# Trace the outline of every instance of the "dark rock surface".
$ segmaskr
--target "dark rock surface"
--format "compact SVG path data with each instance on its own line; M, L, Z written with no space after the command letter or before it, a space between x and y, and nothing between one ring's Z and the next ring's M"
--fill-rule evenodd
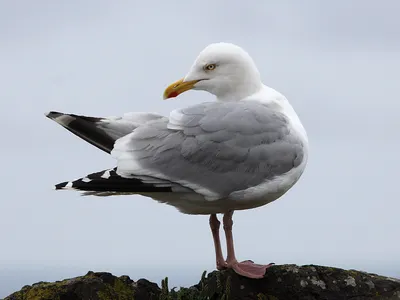
M39 282L30 286L26 286L4 299L8 300L103 300L107 299L114 300L137 300L208 299L212 300L217 299L228 300L239 299L248 300L252 299L263 300L290 300L294 299L315 300L319 299L326 300L341 300L388 299L393 300L400 299L400 280L353 270L346 270L328 267L309 265L300 267L295 265L281 265L270 267L263 279L249 279L239 276L230 270L219 272L215 271L207 275L204 273L199 283L189 288L174 289L170 290L168 286L168 278L162 281L161 287L145 279L134 281L127 276L116 277L109 273L91 272L83 276L52 283Z

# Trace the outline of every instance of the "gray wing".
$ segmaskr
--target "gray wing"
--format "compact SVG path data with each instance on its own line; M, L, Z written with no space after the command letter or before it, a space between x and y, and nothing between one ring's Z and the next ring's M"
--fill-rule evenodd
M125 177L150 176L177 183L209 198L223 198L234 192L249 188L287 172L301 163L304 154L301 139L291 132L288 123L288 119L284 115L256 102L247 102L223 103L217 102L205 103L172 112L169 120L163 119L139 126L130 134L116 141L112 154L118 161L118 174Z

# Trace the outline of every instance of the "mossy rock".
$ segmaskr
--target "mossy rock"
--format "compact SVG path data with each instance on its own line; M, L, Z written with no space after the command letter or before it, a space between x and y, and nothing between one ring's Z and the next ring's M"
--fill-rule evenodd
M313 300L322 299L327 300L348 299L357 300L380 299L400 299L400 280L367 273L359 271L311 265L304 266L288 265L278 265L268 269L263 279L249 279L238 275L231 270L217 271L208 274L204 272L199 283L191 287L170 290L167 277L161 283L161 288L156 284L144 279L133 281L127 276L117 277L109 273L98 273L90 272L83 276L52 283L42 282L27 286L5 298L5 300L154 300L231 300L239 299L272 300L289 300L296 299Z

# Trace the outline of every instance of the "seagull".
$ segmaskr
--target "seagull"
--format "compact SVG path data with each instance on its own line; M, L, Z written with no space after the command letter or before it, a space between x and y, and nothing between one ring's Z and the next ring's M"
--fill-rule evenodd
M94 117L51 111L45 115L87 142L111 155L116 161L116 167L91 174L76 180L63 182L54 186L56 190L76 190L87 196L141 195L175 207L182 213L193 215L209 215L209 222L214 244L217 270L232 269L238 274L250 278L262 278L273 263L262 265L249 260L239 262L236 257L232 231L234 211L258 208L280 198L297 183L306 167L308 156L308 141L307 134L297 114L285 96L263 83L257 66L247 51L232 43L219 42L210 44L201 51L185 76L165 88L163 99L170 99L190 90L206 91L215 96L216 100L188 106L171 111L168 117L154 113L140 112L127 113L117 117ZM217 214L223 214L223 227L226 239L227 255L225 260L221 249L220 224Z

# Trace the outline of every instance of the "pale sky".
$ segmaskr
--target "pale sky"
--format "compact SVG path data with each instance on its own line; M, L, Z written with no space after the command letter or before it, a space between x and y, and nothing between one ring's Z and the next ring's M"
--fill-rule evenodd
M134 280L144 277L158 283L167 275L172 286L197 284L203 270L212 271L215 267L214 249L207 216L184 216L174 208L140 196L125 196L108 198L82 197L74 192L53 190L53 185L114 166L115 162L110 156L80 139L45 117L44 113L51 110L95 116L119 115L132 111L151 111L167 115L172 109L214 99L205 92L190 91L173 100L162 101L162 92L167 85L185 75L199 52L209 43L221 41L234 42L247 50L259 67L264 83L282 92L290 101L300 117L308 133L311 148L308 165L302 179L284 197L262 208L234 213L234 238L238 258L263 263L319 264L354 269L400 277L400 202L398 194L400 161L399 154L400 34L399 1L298 1L178 1L173 5L167 1L0 1L0 106L2 114L0 123L3 145L0 151L2 161L0 211L0 298L37 281L52 281L84 274L89 270L128 275Z

